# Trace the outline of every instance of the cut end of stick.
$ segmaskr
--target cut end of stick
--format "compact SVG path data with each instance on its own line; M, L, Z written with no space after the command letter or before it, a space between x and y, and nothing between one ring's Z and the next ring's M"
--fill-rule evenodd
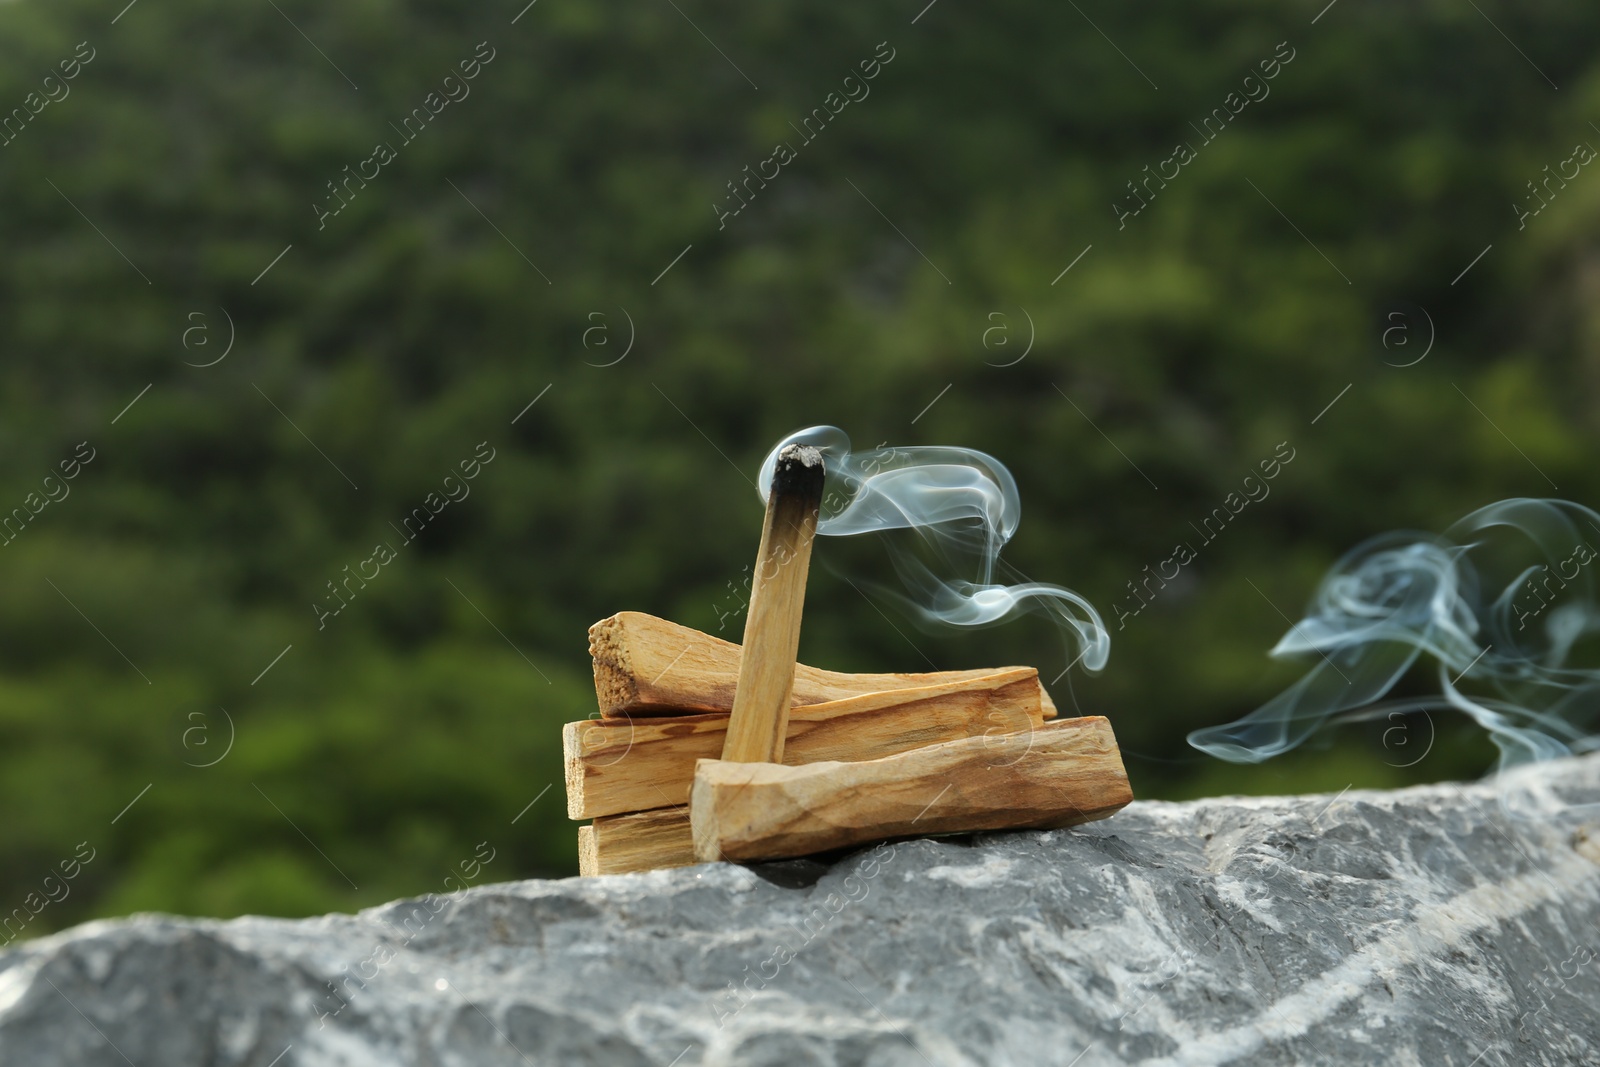
M589 628L588 636L597 696L601 709L627 707L639 700L639 677L632 661L631 646L626 634L623 615L619 614L601 620Z
M580 872L581 877L594 877L601 873L594 826L579 826L577 835Z

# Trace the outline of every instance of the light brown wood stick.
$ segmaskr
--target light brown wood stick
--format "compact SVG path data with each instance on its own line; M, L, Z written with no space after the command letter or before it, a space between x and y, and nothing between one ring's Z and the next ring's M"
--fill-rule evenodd
M795 708L790 713L783 763L794 765L825 760L868 760L920 746L965 737L1019 732L1043 723L1038 676L1033 668L1017 668L980 677L913 689L892 690ZM563 731L568 814L575 821L687 803L697 760L721 755L729 721L725 716L699 715L676 718L588 720L566 724Z
M797 766L705 760L698 762L690 806L695 853L700 859L748 860L790 857L902 836L1022 828L1057 828L1106 817L1133 800L1111 725L1102 716L1057 721L1025 733L948 741L865 762L823 762Z
M671 867L692 865L699 862L695 857L687 806L598 818L592 824L578 828L580 874L584 876L629 873Z
M666 715L679 716L695 712L726 715L730 712L739 674L740 645L645 613L625 611L595 623L588 632L598 701L603 717ZM1011 667L924 673L856 674L835 672L797 664L791 698L793 708L889 690L915 688L982 677ZM1042 694L1046 719L1056 718L1056 709L1047 692Z
M824 463L819 449L793 444L780 451L769 490L765 521L754 572L735 693L721 759L732 762L781 762L785 746L811 550L815 538L824 481Z

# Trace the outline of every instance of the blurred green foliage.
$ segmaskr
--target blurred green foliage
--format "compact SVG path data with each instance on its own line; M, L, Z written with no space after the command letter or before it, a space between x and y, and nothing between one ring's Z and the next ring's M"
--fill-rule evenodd
M859 442L961 444L994 453L1017 475L1026 512L1007 559L1031 578L1068 584L1097 603L1115 632L1109 669L1056 684L1058 704L1112 717L1141 797L1386 785L1480 773L1493 750L1456 720L1374 722L1255 769L1208 762L1183 744L1186 730L1241 715L1300 673L1264 656L1342 550L1390 527L1435 529L1501 496L1555 494L1595 506L1600 355L1600 178L1585 170L1520 230L1515 205L1579 140L1600 146L1599 10L1547 1L1484 8L1446 4L1308 4L1025 5L864 7L574 4L468 3L219 6L183 0L135 4L0 4L0 109L21 105L83 40L95 58L0 151L0 508L18 506L84 440L97 456L0 554L0 912L15 908L83 840L97 856L25 932L141 909L306 914L435 890L487 840L486 879L573 873L575 835L562 810L558 725L593 711L584 629L612 611L637 608L707 629L755 551L761 510L749 479L772 441L803 424L835 423ZM881 544L823 542L814 567L801 655L834 669L907 670L1029 662L1053 678L1067 661L1054 633L1035 618L964 636L921 632L869 583L888 580ZM1297 458L1149 607L1118 630L1112 603L1285 440ZM1285 40L1296 54L1250 107L1122 229L1110 205ZM483 441L497 452L470 489L403 549L395 527ZM790 129L885 40L896 57L810 145ZM410 145L391 129L482 43L495 57ZM780 140L799 156L720 230L714 203ZM313 605L384 540L399 556L321 629ZM399 155L319 230L328 184L380 142ZM1419 364L1428 328L1414 312L1385 349L1390 310L1426 309L1438 338Z

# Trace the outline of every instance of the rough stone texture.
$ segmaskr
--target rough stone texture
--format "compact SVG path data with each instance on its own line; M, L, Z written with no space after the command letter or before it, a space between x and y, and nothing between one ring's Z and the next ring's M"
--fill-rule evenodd
M154 916L85 925L0 955L0 1063L48 1067L216 1065L724 1065L1008 1065L1373 1063L1423 1065L1600 1063L1600 816L1568 806L1600 802L1600 756L1541 766L1515 779L1538 816L1510 819L1494 785L1438 786L1388 793L1135 804L1109 820L1070 830L907 842L835 860L751 869L722 865L599 879L512 883L312 920L191 921ZM325 986L349 969L373 977L336 999Z

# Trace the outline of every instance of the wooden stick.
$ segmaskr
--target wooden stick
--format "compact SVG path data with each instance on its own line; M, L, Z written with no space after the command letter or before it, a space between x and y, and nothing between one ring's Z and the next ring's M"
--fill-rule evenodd
M695 858L688 808L684 806L601 818L579 829L579 860L581 876L629 873L671 867L692 865L700 861Z
M768 495L766 517L755 567L738 676L722 757L727 762L782 761L786 738L811 550L815 536L824 481L822 453L811 446L789 445L779 454Z
M603 717L666 715L678 716L695 712L726 715L731 711L739 671L740 645L644 613L625 611L595 623L588 632L598 701ZM790 705L800 707L890 690L909 689L983 677L1012 667L926 673L856 674L829 671L797 664ZM1056 718L1056 709L1047 692L1042 694L1046 719Z
M702 859L748 860L790 857L907 835L1026 828L1057 828L1106 817L1133 800L1111 726L1102 716L1058 721L1028 733L949 741L866 762L823 762L799 766L702 760L697 766L690 806L695 854Z
M783 763L793 765L829 760L868 760L920 746L959 738L1023 731L1043 723L1037 671L1020 668L976 678L915 689L895 690L796 708L790 714ZM729 721L725 716L701 715L678 718L587 720L565 724L563 732L568 813L575 821L687 803L697 759L718 757L724 746Z

